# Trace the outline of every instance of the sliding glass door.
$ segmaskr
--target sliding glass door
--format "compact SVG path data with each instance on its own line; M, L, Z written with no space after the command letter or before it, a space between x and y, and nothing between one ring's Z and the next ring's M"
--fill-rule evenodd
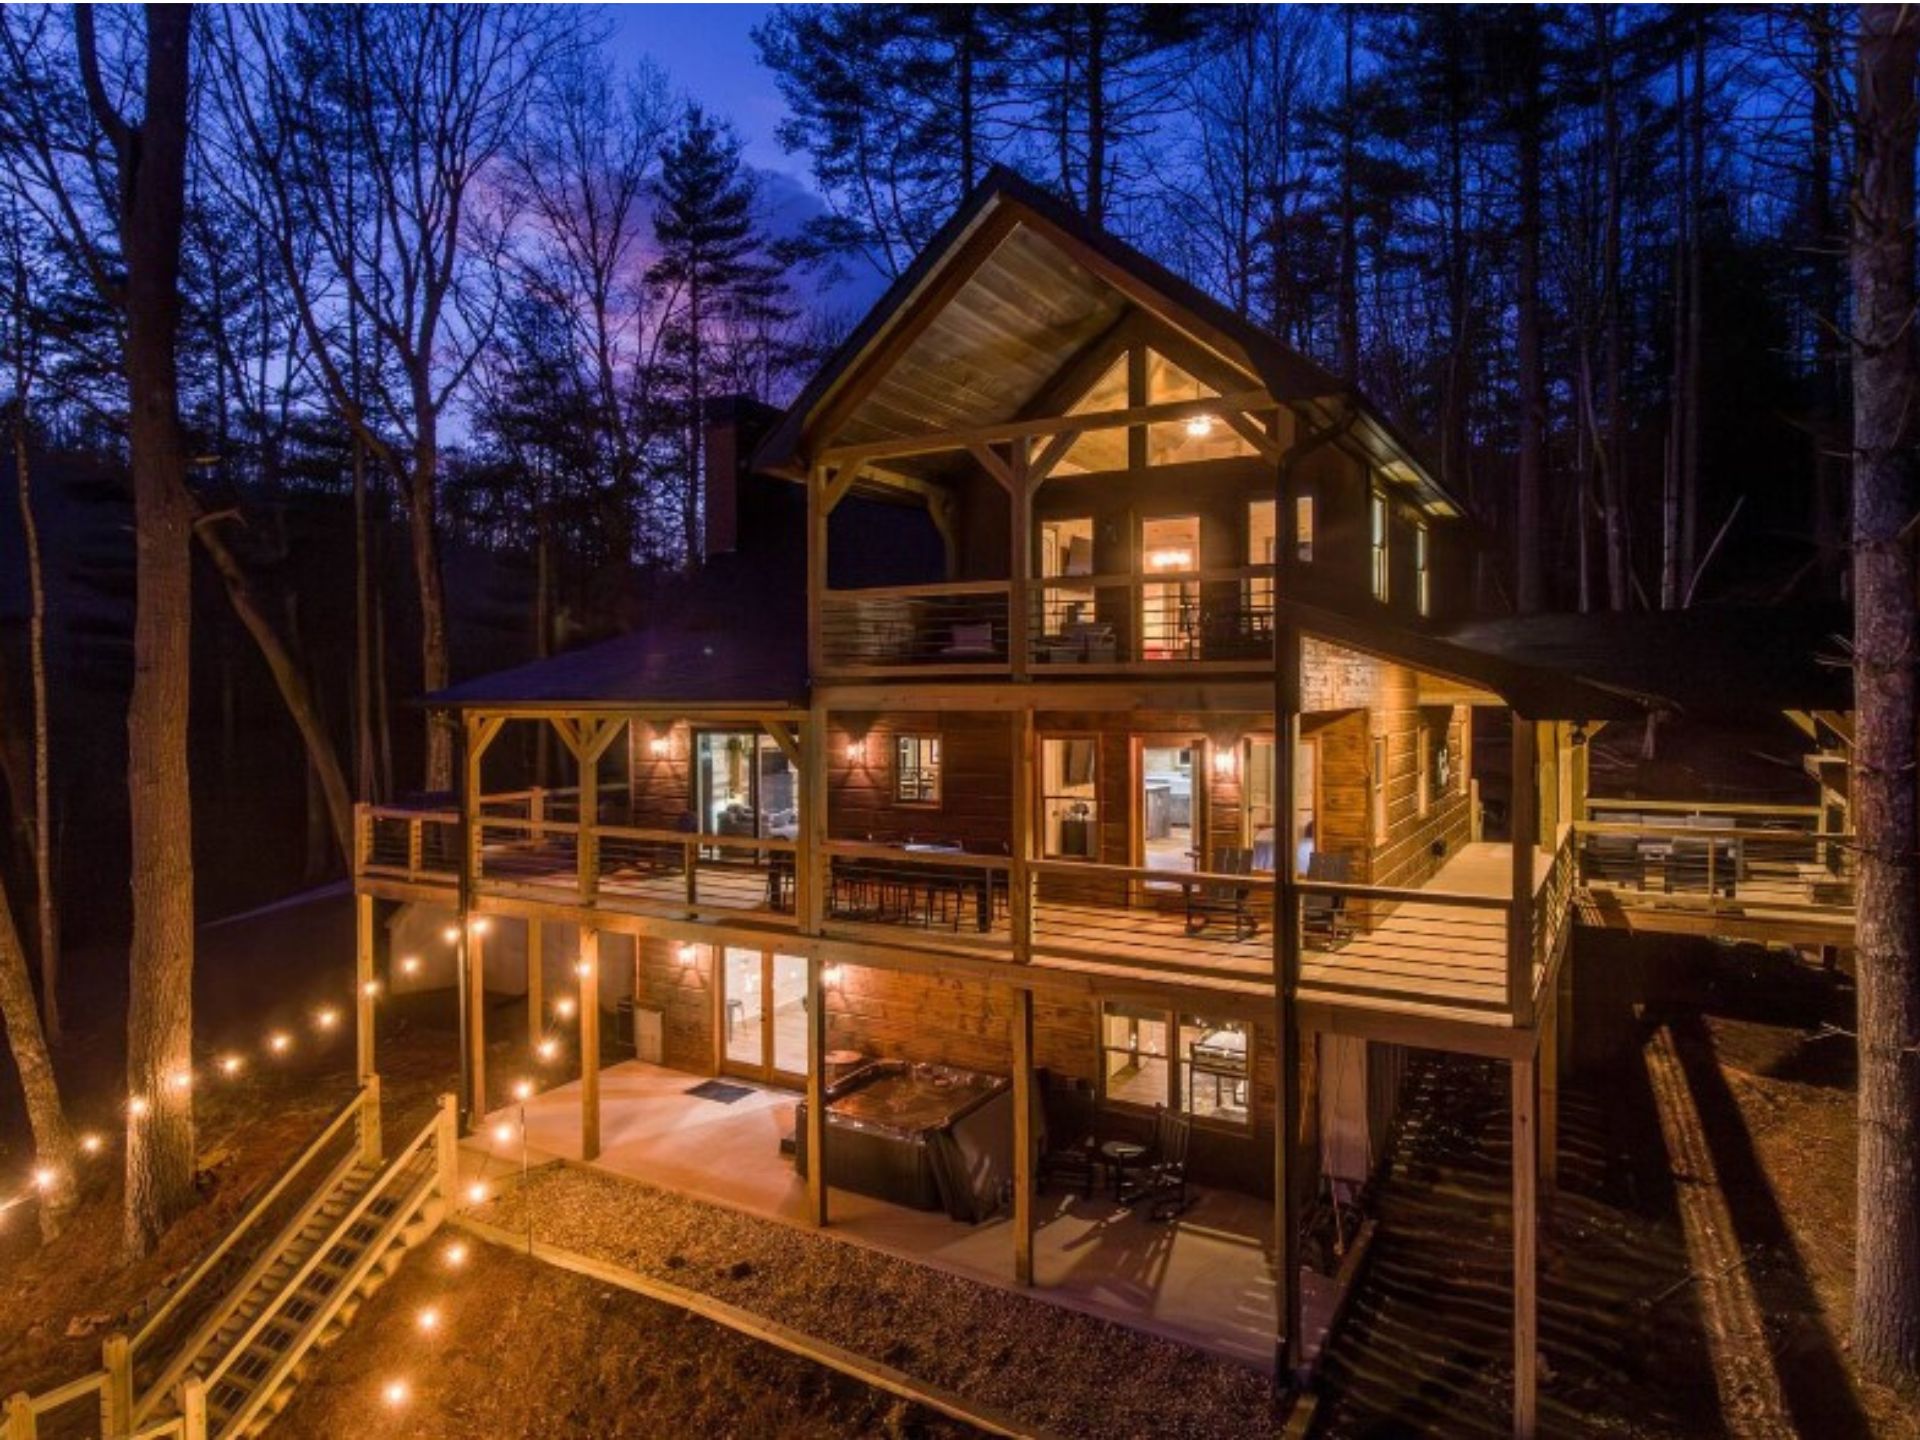
M726 947L720 972L720 1047L723 1071L758 1080L798 1085L804 1084L807 1058L806 1002L806 963L803 958L744 947Z

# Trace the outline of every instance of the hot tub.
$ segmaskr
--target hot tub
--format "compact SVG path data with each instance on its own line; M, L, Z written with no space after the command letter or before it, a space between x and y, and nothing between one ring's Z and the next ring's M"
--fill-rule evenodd
M1000 1208L1011 1172L1012 1110L1008 1079L950 1067L878 1060L853 1071L828 1088L827 1182L832 1186L971 1222L987 1218ZM799 1174L807 1174L806 1101L798 1105L794 1151Z

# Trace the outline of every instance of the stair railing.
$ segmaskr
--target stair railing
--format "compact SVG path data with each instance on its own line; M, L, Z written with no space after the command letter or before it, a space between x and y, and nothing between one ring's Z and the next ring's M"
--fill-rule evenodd
M457 1140L457 1106L453 1096L442 1096L435 1116L389 1161L375 1180L269 1300L204 1378L205 1391L211 1396L240 1356L245 1354L292 1297L298 1293L317 1268L417 1157L432 1151L436 1162L367 1243L326 1299L302 1325L291 1343L253 1388L244 1403L220 1425L220 1436L241 1434L261 1410L392 1243L438 1190L449 1207L454 1202L444 1161L450 1138Z
M113 1354L113 1338L108 1341L106 1368L129 1398L128 1424L135 1427L145 1422L173 1390L202 1346L220 1330L269 1268L356 1166L380 1160L380 1088L377 1074L369 1079L262 1195L131 1338L120 1355ZM357 1145L329 1170L304 1203L282 1226L213 1309L173 1351L171 1359L149 1385L135 1388L132 1366L140 1348L155 1336L164 1322L289 1190L295 1180L343 1133L350 1122L355 1122Z

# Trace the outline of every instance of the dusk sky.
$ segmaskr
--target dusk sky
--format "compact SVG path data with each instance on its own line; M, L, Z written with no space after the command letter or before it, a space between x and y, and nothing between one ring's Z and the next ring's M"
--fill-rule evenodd
M781 171L805 179L805 156L785 156L774 133L785 111L772 75L759 65L750 31L776 7L759 4L633 4L608 7L614 31L611 46L623 61L644 53L666 68L673 86L732 121L746 144L747 157L759 169Z

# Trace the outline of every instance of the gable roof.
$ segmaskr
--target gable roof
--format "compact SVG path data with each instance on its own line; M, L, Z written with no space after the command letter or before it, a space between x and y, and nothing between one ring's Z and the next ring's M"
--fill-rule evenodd
M1412 487L1435 514L1463 513L1402 435L1357 391L1144 254L1090 223L1062 201L1003 167L991 171L810 381L755 455L758 468L799 479L810 463L811 427L830 416L838 443L860 443L964 425L992 424L1020 418L1067 365L1133 310L1143 311L1253 376L1275 401L1306 411L1318 423L1347 420L1349 438L1392 478Z

